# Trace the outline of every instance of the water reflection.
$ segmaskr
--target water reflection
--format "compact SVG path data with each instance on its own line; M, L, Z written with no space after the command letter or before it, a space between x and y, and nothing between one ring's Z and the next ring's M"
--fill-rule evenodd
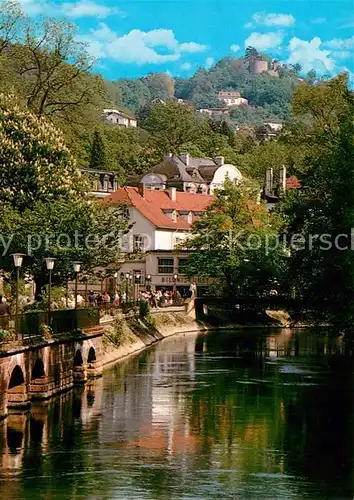
M197 336L193 334L171 338L106 372L104 377L46 403L38 403L27 413L12 414L0 424L0 498L6 500L16 498L84 499L249 498L283 499L352 498L351 480L352 460L352 358L347 355L348 346L341 339L314 332L283 329L267 335L260 331L226 332Z

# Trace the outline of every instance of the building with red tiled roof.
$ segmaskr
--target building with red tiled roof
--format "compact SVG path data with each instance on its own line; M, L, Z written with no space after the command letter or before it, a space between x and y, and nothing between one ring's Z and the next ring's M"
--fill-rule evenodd
M135 209L156 228L175 231L176 229L189 231L192 224L198 216L203 213L214 198L210 195L186 193L187 192L179 192L174 188L162 191L145 188L129 187L121 187L105 199L105 203L113 206L118 204L125 203L129 206Z
M122 187L105 198L102 202L113 207L124 203L129 207L130 218L133 223L132 227L128 234L123 237L122 244L122 251L128 253L138 253L140 258L127 262L122 265L118 279L123 282L126 280L126 275L131 275L133 283L138 275L139 285L157 288L189 288L189 281L182 271L189 253L181 248L191 232L192 223L203 214L214 199L212 195L181 192L173 187L166 190L155 190L141 186L139 187Z

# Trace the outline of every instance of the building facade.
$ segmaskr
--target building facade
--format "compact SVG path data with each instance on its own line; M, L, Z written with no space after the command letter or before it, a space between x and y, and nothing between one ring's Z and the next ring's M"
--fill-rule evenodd
M104 109L103 112L103 117L105 122L112 124L125 127L133 127L133 128L137 127L137 119L125 113L115 109Z
M233 107L248 106L248 100L245 98L241 97L240 93L236 91L225 91L223 90L218 92L218 100L222 102L227 106L229 107Z
M151 189L159 190L163 190L174 187L179 191L193 193L212 194L216 188L220 188L227 179L237 183L242 180L242 175L238 169L233 164L225 164L223 156L218 156L214 158L201 158L193 157L187 153L182 153L179 155L174 155L170 154L166 155L163 161L154 167L147 173L139 177L128 178L127 183L128 185L137 187L141 184Z
M118 189L118 176L116 172L112 172L87 168L82 168L81 171L83 175L87 176L90 186L90 193L97 198L103 198L109 196L110 194Z
M130 219L133 224L128 234L123 236L121 244L122 253L136 255L135 258L121 264L116 277L118 285L125 286L136 295L139 287L154 289L170 289L176 287L182 294L189 289L190 281L184 271L189 251L183 250L183 243L190 237L192 223L203 214L214 198L210 195L179 192L174 187L167 190L156 190L147 188L142 185L138 188L134 187L126 187L120 188L103 201L109 207L113 207L123 203L129 207ZM207 281L199 279L198 286L207 285Z

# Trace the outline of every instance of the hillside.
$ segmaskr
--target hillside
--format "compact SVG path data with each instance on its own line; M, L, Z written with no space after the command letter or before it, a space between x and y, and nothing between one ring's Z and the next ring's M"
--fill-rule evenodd
M190 78L173 78L165 74L150 74L145 77L137 79L122 79L108 84L113 91L112 95L115 105L129 108L136 113L150 101L156 99L181 98L197 108L205 108L216 107L220 105L217 95L220 90L236 90L249 101L249 108L235 109L232 117L239 123L258 123L267 118L275 117L286 120L290 115L290 103L293 92L299 82L297 74L298 68L279 67L279 76L271 76L267 73L253 74L250 70L249 58L245 56L238 58L227 57L220 60L209 70L201 68Z

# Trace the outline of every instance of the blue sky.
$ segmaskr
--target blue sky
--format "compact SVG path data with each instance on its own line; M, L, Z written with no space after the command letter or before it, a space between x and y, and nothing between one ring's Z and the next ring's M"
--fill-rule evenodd
M175 76L190 76L199 67L210 67L219 59L227 55L240 56L248 44L285 62L301 64L305 73L313 68L319 73L335 74L346 69L353 73L354 15L353 0L280 0L276 1L240 0L127 0L123 1L107 0L19 0L25 12L34 17L45 15L67 18L78 26L78 38L87 44L87 49L97 60L96 69L106 77L112 79L141 76L150 72L167 72Z

